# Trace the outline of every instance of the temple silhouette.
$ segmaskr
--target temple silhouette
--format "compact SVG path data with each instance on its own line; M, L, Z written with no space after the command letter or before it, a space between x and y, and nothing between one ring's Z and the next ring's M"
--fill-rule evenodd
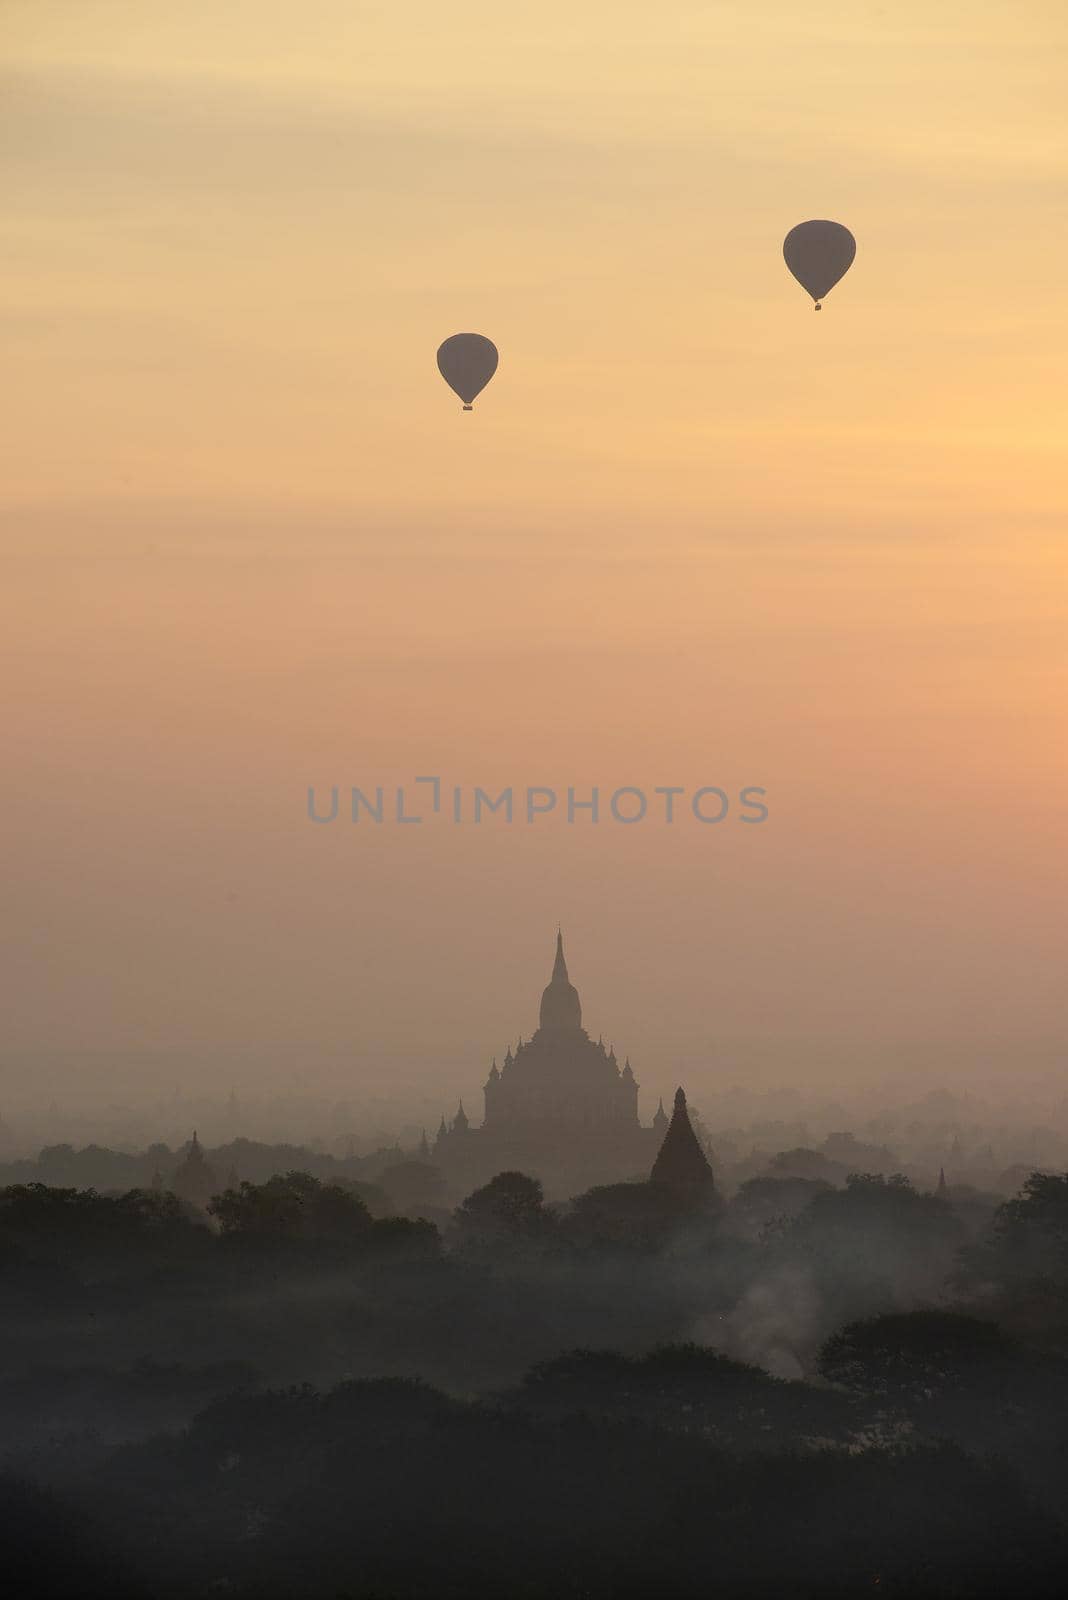
M553 971L541 998L538 1027L531 1038L507 1049L499 1068L495 1057L484 1085L484 1114L481 1126L473 1126L461 1101L451 1122L442 1117L431 1156L453 1187L475 1186L503 1170L521 1170L541 1179L548 1194L562 1197L598 1184L647 1179L667 1137L673 1138L667 1170L674 1174L675 1185L702 1186L693 1159L696 1152L711 1184L712 1173L689 1122L681 1089L670 1126L661 1101L650 1125L642 1126L638 1112L638 1083L628 1057L620 1067L614 1048L593 1040L582 1025L581 1001L568 973L561 935L558 931Z
M214 1171L207 1161L195 1129L185 1155L175 1172L168 1187L183 1200L200 1210L205 1209L209 1201L223 1186L218 1182Z
M713 1171L690 1122L684 1090L680 1086L676 1092L672 1117L650 1174L649 1182L667 1186L680 1195L698 1202L708 1199L715 1189Z

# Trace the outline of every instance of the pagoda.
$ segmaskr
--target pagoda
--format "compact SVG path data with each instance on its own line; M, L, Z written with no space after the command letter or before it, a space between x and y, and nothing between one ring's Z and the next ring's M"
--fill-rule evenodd
M668 1187L679 1193L698 1199L712 1196L715 1190L713 1171L690 1122L684 1090L680 1086L676 1092L672 1117L650 1174L650 1182Z

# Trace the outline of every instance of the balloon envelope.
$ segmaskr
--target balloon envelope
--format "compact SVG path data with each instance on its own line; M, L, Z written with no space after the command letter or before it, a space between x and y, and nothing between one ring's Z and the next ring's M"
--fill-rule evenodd
M496 371L499 358L495 345L487 337L472 333L459 333L445 340L437 351L437 364L443 378L469 409L474 399L488 383Z
M795 226L786 236L783 247L784 258L791 273L817 302L838 282L852 264L856 251L856 242L851 232L841 224L825 220L810 220Z

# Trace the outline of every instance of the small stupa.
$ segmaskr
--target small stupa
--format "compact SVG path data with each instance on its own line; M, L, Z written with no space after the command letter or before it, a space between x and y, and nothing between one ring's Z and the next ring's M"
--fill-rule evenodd
M715 1189L714 1177L711 1166L690 1123L684 1091L680 1086L676 1092L672 1117L650 1175L649 1182L663 1185L695 1198L711 1196Z

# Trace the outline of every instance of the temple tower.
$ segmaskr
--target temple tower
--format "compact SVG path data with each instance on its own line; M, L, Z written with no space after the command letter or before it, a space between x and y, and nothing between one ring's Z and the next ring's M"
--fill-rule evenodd
M577 990L570 982L563 951L562 932L558 930L555 960L550 982L543 992L540 1008L540 1028L547 1031L581 1031L581 1006Z
M680 1086L676 1093L672 1118L650 1175L650 1182L662 1184L696 1199L712 1196L715 1188L713 1172L689 1120L684 1090Z

